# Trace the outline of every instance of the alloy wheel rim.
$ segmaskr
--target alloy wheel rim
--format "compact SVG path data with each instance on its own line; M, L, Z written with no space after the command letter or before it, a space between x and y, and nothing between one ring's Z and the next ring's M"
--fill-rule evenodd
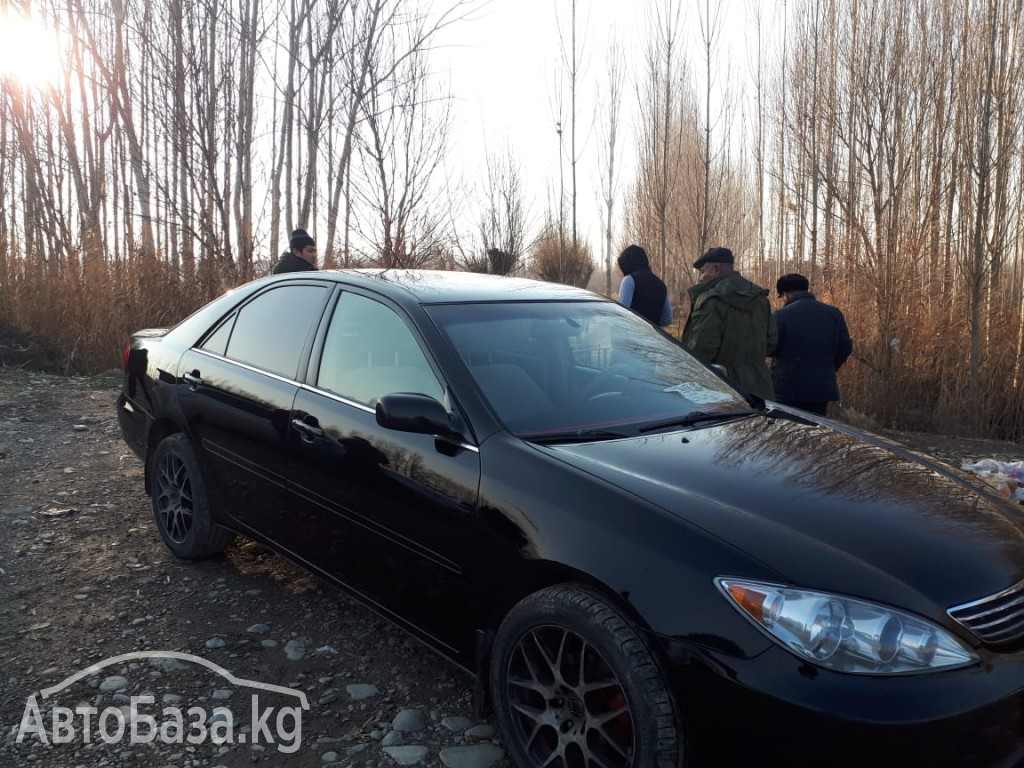
M532 629L521 638L514 648L508 662L506 691L516 736L523 746L532 766L547 768L631 768L634 764L636 735L633 716L624 689L610 666L594 646L577 634L561 627L545 626Z
M179 544L184 543L192 528L194 510L192 489L189 475L184 463L179 456L169 453L163 456L158 466L156 482L156 504L159 521L164 531L173 542Z

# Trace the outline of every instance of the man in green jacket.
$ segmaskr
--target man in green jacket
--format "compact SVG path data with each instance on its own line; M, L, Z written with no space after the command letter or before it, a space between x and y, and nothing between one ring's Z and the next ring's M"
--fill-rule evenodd
M704 362L725 367L726 375L750 393L768 400L774 397L771 375L765 358L775 349L778 333L768 297L769 291L753 283L734 270L734 256L728 248L714 247L705 252L693 265L700 273L699 283L689 289L690 312L682 334L682 344Z

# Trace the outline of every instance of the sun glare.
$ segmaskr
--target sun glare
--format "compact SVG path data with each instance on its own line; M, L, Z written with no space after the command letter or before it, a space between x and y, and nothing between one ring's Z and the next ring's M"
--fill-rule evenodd
M59 78L61 53L56 34L37 19L28 19L20 15L8 12L0 14L0 80L8 80L25 89L42 88L56 84Z

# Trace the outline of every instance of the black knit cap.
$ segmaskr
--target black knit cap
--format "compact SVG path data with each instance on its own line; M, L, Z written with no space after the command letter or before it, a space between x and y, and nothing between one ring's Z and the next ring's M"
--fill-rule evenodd
M809 282L807 278L797 273L790 273L780 277L776 284L777 295L781 296L785 293L803 291L809 291Z
M300 250L308 246L315 246L315 242L311 236L303 229L297 229L292 232L290 240L290 247L296 250Z
M734 256L730 249L723 247L714 247L709 249L693 263L693 268L698 269L704 265L710 263L727 264L731 265L734 264Z

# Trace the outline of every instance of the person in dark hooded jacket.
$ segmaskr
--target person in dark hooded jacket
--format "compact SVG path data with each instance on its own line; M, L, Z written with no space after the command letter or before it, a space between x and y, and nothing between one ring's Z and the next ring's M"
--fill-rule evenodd
M689 289L690 311L682 336L682 344L704 362L724 367L726 374L748 392L764 399L772 399L774 394L771 376L765 359L774 349L778 338L776 322L772 312L767 289L759 287L733 269L734 257L728 248L717 247L708 249L692 266L700 272L700 282Z
M655 325L662 327L671 324L673 317L671 304L665 283L651 271L648 256L642 247L634 244L624 249L618 258L618 266L624 276L619 289L619 303L631 309Z
M317 250L314 239L303 229L295 229L292 234L290 240L290 250L283 253L281 257L272 270L272 274L279 274L293 272L317 270Z

